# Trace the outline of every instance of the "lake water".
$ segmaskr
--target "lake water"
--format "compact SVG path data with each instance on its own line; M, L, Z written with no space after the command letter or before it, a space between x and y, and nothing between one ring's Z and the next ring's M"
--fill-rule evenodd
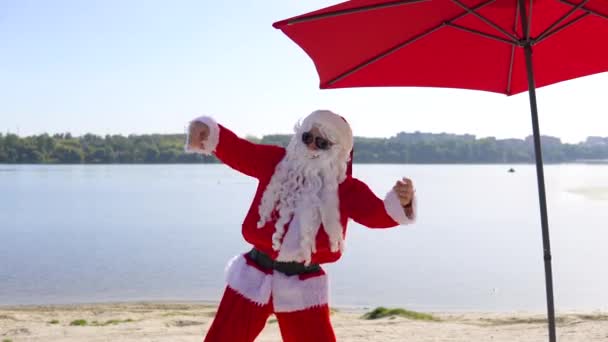
M240 236L240 226L255 190L256 181L233 171L223 165L87 165L65 166L0 165L0 305L142 300L219 300L224 286L223 271L228 258L249 249ZM331 304L339 306L398 306L418 310L481 310L485 311L546 310L541 232L534 165L515 165L516 173L506 172L510 165L355 165L354 173L382 197L398 177L405 175L414 179L420 204L418 224L386 230L371 230L350 221L346 252L339 262L326 267L330 276ZM608 165L546 165L549 216L553 261L556 310L608 310L608 272L605 265L608 260Z

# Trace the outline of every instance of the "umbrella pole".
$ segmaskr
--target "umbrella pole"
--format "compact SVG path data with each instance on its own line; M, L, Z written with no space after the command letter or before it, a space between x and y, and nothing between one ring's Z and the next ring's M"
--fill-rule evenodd
M547 306L548 314L549 342L556 342L555 320L553 290L553 286L550 245L545 186L543 164L540 134L534 77L532 61L532 47L529 41L524 46L524 50L527 70L529 95L532 121L537 180L541 216L542 236L544 254Z

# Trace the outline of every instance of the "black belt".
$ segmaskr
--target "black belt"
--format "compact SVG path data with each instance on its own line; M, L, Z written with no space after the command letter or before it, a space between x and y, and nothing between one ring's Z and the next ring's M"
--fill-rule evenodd
M247 253L248 257L252 260L259 266L264 269L269 270L276 270L288 276L311 273L320 272L321 268L319 264L311 264L307 266L303 263L295 262L282 262L276 261L271 258L266 254L254 248Z

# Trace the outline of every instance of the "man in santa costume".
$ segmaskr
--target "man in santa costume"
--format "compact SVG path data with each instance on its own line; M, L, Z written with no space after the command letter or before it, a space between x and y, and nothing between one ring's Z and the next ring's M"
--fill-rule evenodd
M239 137L209 117L200 117L190 122L186 151L213 154L224 163L234 169L257 179L259 183L252 203L242 225L242 235L253 247L251 251L234 258L227 267L227 286L214 321L205 338L205 342L238 342L253 341L263 328L270 314L275 313L284 342L323 342L336 340L330 321L328 302L328 279L320 264L338 261L343 251L348 218L370 228L386 228L414 222L416 214L416 201L412 182L406 178L399 180L382 201L361 181L351 176L353 136L350 126L342 117L326 110L318 110L309 115L295 127L295 134L286 148L276 146L255 144Z

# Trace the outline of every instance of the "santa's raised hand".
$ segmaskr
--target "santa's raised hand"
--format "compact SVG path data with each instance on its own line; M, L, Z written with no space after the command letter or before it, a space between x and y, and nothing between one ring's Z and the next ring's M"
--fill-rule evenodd
M189 147L194 150L205 150L204 142L208 139L210 130L208 125L202 122L194 121L190 123L188 135L188 141L187 143Z
M410 205L414 196L415 191L414 189L413 182L409 179L404 177L396 182L393 188L397 195L401 204L404 208Z

